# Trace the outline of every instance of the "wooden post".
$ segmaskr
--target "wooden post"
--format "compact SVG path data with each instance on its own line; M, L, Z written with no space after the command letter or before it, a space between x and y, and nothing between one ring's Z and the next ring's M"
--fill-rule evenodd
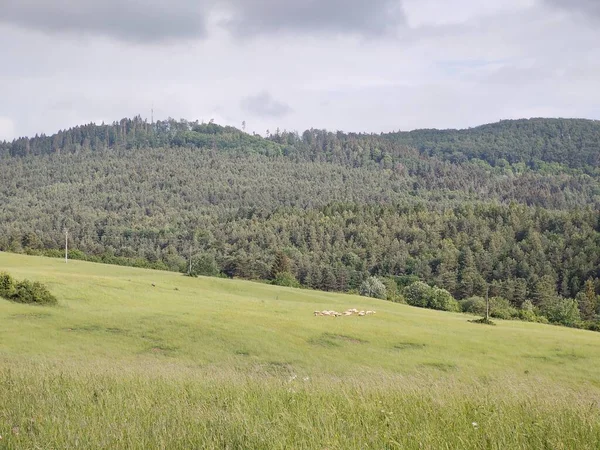
M65 228L65 263L68 263L68 229Z
M487 285L486 288L486 322L489 322L489 285Z

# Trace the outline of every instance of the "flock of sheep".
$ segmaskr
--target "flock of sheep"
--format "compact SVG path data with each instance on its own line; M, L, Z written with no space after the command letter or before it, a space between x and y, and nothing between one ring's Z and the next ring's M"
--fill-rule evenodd
M314 311L314 316L329 316L333 317L348 316L355 315L362 316L371 315L376 313L376 311L369 311L371 310L366 311L362 310L360 311L356 309L349 309L344 312L340 313L336 311L328 310L318 311Z

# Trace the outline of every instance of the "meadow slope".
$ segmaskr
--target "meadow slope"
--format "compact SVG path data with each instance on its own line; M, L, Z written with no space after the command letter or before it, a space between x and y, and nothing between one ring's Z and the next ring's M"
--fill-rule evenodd
M278 287L244 281L212 278L187 278L180 274L131 268L0 253L0 269L20 278L44 282L59 299L59 307L26 306L0 301L0 448L520 448L599 448L600 436L600 333L513 321L499 321L495 327L472 324L465 315L426 310L363 297ZM378 311L370 317L313 317L313 310L332 309L340 311L353 307Z

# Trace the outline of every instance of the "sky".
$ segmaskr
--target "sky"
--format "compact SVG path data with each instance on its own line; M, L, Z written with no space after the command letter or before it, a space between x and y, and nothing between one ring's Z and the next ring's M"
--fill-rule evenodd
M572 117L600 119L600 0L169 0L0 0L0 140L56 131L89 122L109 122L137 115L150 119L180 118L231 125L261 134L278 129L302 132L311 128L360 132L383 132L424 128L467 128L504 119L539 117Z

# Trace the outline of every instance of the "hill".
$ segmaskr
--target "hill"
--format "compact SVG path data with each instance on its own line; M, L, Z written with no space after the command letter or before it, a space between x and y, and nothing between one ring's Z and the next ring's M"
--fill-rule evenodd
M409 132L387 134L388 139L418 148L423 153L432 156L438 156L454 161L463 161L478 158L495 166L521 163L530 167L539 166L541 162L562 164L574 168L600 167L600 121L577 119L547 119L537 118L528 120L508 120L464 130L417 130Z
M467 316L426 310L362 297L285 288L237 280L206 278L193 279L172 273L78 262L0 253L0 270L10 270L16 277L45 282L59 299L59 307L35 307L0 301L0 395L3 404L0 416L0 446L7 448L102 448L120 446L152 448L283 448L287 447L370 448L398 447L403 448L488 448L490 444L501 448L593 448L600 437L600 425L597 419L600 391L596 376L600 361L600 335L591 332L502 320L495 328L469 323ZM333 318L312 316L313 309L344 309L354 307L375 309L375 316Z
M321 130L308 130L301 134L277 131L266 140L256 136L251 136L233 127L224 127L217 124L169 120L150 123L138 117L108 124L90 124L60 131L52 136L39 136L17 139L10 143L0 144L0 153L16 156L38 155L85 150L99 150L118 147L135 148L191 147L224 150L242 149L246 152L274 155L287 154L320 160L324 159L353 158L352 143L368 140L375 143L377 148L364 156L363 163L370 160L380 162L387 157L391 162L407 154L407 147L416 149L422 154L441 157L456 162L478 159L503 167L518 164L531 168L538 168L545 163L553 163L590 172L600 167L600 121L580 119L554 119L546 118L507 120L463 130L447 130L427 129L378 135L331 133ZM341 143L341 149L334 149L336 140Z
M150 124L138 117L106 125L85 125L51 135L20 139L2 146L0 189L0 250L59 256L64 243L63 229L68 227L73 258L186 272L191 257L195 273L254 279L270 279L276 254L285 253L292 277L305 286L330 291L356 291L369 276L378 276L392 287L417 278L447 290L458 299L485 295L487 288L519 309L527 299L539 308L584 295L588 280L600 295L600 180L597 156L598 121L543 119L504 122L462 131L421 131L387 135L376 135L308 130L301 134L277 131L266 139L216 124L169 120ZM596 328L596 311L581 309L581 319Z

